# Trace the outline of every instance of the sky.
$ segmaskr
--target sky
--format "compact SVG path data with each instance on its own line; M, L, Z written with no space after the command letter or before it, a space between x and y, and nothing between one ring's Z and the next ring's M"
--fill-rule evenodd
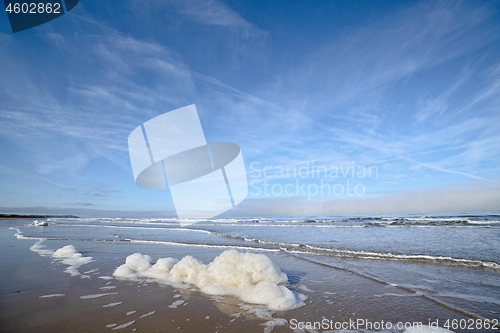
M195 103L207 142L233 142L240 146L246 169L249 190L246 199L223 216L410 214L500 212L500 1L309 1L131 0L116 2L82 0L73 10L49 23L13 34L6 14L0 14L0 213L73 214L81 216L168 217L177 214L169 190L148 190L135 185L128 150L127 136L140 124L169 111Z

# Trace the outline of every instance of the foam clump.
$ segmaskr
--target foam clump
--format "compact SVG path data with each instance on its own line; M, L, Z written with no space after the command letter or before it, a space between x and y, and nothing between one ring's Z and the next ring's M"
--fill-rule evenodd
M55 251L52 256L55 258L60 259L66 259L82 257L81 253L77 252L74 246L72 245L67 245Z
M55 251L51 256L56 259L60 259L63 264L70 265L65 271L73 276L80 275L78 268L95 260L91 257L84 257L81 253L77 252L73 245L67 245Z
M46 239L42 238L40 239L39 239L37 243L30 247L30 250L37 253L42 256L51 256L54 252L53 250L49 250L45 249L46 246L42 244Z
M165 283L173 285L185 284L196 285L203 293L211 295L229 295L234 296L247 303L262 304L272 311L285 311L305 305L302 301L297 300L294 294L286 287L287 277L268 257L262 254L240 253L235 250L229 250L222 253L207 265L204 264L192 256L186 256L181 261L171 258L159 258L155 264L151 266L151 257L137 253L128 256L125 263L117 268L113 274L116 278L131 279L140 279L149 278L154 279L161 283Z
M48 226L48 223L46 221L42 221L34 220L33 223L35 226Z
M425 325L420 325L422 326L407 328L404 333L455 333L452 331L444 328L438 327L432 327Z

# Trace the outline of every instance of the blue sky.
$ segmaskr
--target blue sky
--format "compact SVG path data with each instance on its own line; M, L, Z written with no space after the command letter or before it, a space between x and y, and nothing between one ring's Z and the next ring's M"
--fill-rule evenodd
M131 130L159 114L196 103L207 141L231 141L241 146L250 185L248 199L225 215L319 215L472 212L499 211L500 201L500 2L496 1L374 1L196 1L147 1L132 0L120 2L82 1L69 13L46 24L12 35L6 13L0 16L0 213L72 213L84 216L171 216L175 210L168 190L144 190L134 183L126 142ZM302 175L281 176L277 171L302 167ZM313 192L325 184L336 189L336 193ZM359 170L377 170L369 176L358 177ZM313 177L314 167L330 171ZM339 177L329 177L335 169Z

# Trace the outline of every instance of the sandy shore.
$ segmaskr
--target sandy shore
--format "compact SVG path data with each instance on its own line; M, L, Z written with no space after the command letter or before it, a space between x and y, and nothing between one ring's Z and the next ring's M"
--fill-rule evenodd
M81 267L80 271L90 277L71 276L64 272L65 266L29 250L36 240L19 240L14 237L15 230L7 229L23 221L9 220L2 223L0 234L2 272L1 270L0 332L103 332L114 331L167 332L264 332L270 319L260 319L240 308L241 301L231 297L213 298L194 290L179 290L166 285L101 278L111 275L115 268L124 262L129 252L123 254L117 245L110 251L103 253L109 245L103 244L92 256L101 256L99 260ZM317 264L294 256L286 253L265 253L288 275L290 287L308 296L305 307L285 312L277 312L272 317L286 319L288 324L274 327L273 332L290 332L301 323L321 322L331 325L315 331L327 331L345 323L360 323L364 320L365 326L356 326L357 329L365 329L367 321L375 325L390 322L394 324L420 322L425 324L438 322L441 327L447 320L472 318L411 292L345 271ZM161 257L171 256L180 258L189 254L205 262L213 260L223 250L214 249L166 246L155 249ZM392 331L405 331L394 326ZM454 329L455 332L465 332L469 330ZM492 330L473 330L487 332Z

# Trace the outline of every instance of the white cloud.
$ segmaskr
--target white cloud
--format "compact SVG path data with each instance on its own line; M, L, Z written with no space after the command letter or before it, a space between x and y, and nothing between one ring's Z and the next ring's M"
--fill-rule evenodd
M414 214L473 212L497 212L500 206L500 179L491 179L487 181L479 181L467 184L442 187L427 188L402 192L386 193L378 197L366 198L362 197L354 198L347 198L327 200L324 196L322 201L309 200L305 197L274 198L256 199L248 199L238 206L236 210L231 212L232 216L302 216L335 215Z
M237 13L228 6L220 1L216 0L181 0L173 2L178 6L180 12L197 21L204 24L236 27L251 28L252 26L249 22L244 19Z
M152 11L165 10L173 10L178 14L182 15L186 19L206 25L222 26L232 28L242 29L249 34L262 34L264 32L243 18L242 16L220 0L153 0L149 1L137 0L134 4L136 8L140 8L140 10L148 9Z

